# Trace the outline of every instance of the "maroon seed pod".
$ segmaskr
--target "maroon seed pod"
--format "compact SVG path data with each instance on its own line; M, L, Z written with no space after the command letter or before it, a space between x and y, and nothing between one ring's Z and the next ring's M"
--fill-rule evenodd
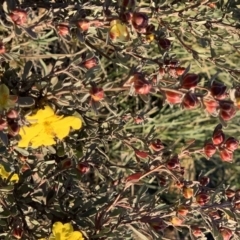
M207 186L209 184L210 180L210 178L205 176L202 176L199 181L202 186Z
M146 31L146 29L148 25L148 17L145 13L135 12L134 14L133 12L132 19L132 24L135 29L139 32L141 33L145 33Z
M223 239L224 240L230 240L233 235L232 230L229 229L224 227L221 227L219 230L220 233Z
M77 169L80 173L84 174L88 172L89 172L90 168L90 165L86 162L80 162L79 164L78 162Z
M170 104L177 104L182 102L183 93L177 92L173 90L165 90L164 92L166 97L166 101Z
M207 143L206 145L205 143L204 150L205 155L209 158L213 156L216 152L216 147L211 143Z
M144 151L139 150L135 150L135 153L137 157L142 158L147 158L148 157L148 153Z
M179 169L180 168L180 164L179 160L177 156L176 156L174 157L173 157L167 161L167 165L168 169L172 170Z
M164 145L162 143L160 139L156 139L152 141L151 140L150 147L151 149L157 152L162 150L163 148L164 150Z
M200 205L202 206L209 202L210 198L210 196L208 194L204 193L200 193L196 195L196 202Z
M16 9L12 11L9 16L10 16L11 20L17 25L21 25L20 26L24 25L27 21L27 12L24 10L20 9Z
M219 100L225 99L226 95L226 91L227 87L223 84L216 81L213 81L211 87L211 89L210 90L213 97Z
M181 82L181 87L186 89L195 88L199 82L199 76L196 74L191 73L187 73L184 77L183 75L182 84Z
M213 133L212 140L214 145L219 145L223 143L225 139L225 135L221 129L216 129L216 131L215 129Z
M194 109L199 106L199 101L195 94L190 92L186 93L182 101L182 104L185 109Z
M203 103L206 108L207 112L212 115L216 115L217 114L217 110L219 106L219 104L216 100L212 99L209 99L203 98Z
M58 25L57 26L57 30L59 35L64 37L68 35L69 35L69 26L65 24L60 24Z
M228 199L232 199L235 195L235 191L231 189L227 189L225 192L226 195Z
M98 65L98 62L96 58L94 57L91 58L83 62L84 67L88 69L90 69Z
M104 99L104 92L102 88L94 87L92 87L92 88L89 93L90 93L91 97L94 101L98 102Z
M146 95L147 94L150 92L152 86L151 83L142 77L138 77L134 79L134 84L135 92L138 94Z
M229 137L225 142L225 146L228 150L233 151L234 151L238 148L239 144L239 141L232 137Z
M162 39L159 39L158 43L160 47L164 50L168 50L171 46L171 41L169 39L165 38L160 38Z
M233 158L233 152L228 150L229 149L223 148L222 148L219 150L220 154L220 159L221 157L222 161L227 162L232 162Z
M136 172L138 173L134 173L130 175L126 178L126 182L130 182L128 181L134 182L138 182L140 177L144 174L141 172Z

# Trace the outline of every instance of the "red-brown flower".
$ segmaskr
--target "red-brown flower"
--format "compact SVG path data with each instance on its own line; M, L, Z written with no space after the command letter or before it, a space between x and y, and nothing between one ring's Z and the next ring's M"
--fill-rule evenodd
M212 140L214 145L219 145L223 143L225 139L225 135L221 129L215 129L213 133Z
M187 73L184 77L183 75L182 84L181 82L181 87L186 89L195 88L199 82L199 76L197 74L191 73Z
M231 230L227 228L221 227L219 230L219 231L222 236L223 240L230 240L232 236L233 235Z
M205 176L202 176L199 181L202 186L205 186L209 184L210 180L210 178Z
M135 29L140 33L145 33L146 31L146 29L148 25L148 17L145 13L135 12L134 14L133 12L132 19L132 24Z
M152 141L151 140L150 147L150 148L154 150L155 151L161 151L164 147L164 146L161 141L160 139L156 139Z
M216 147L211 143L206 143L204 147L204 152L208 158L212 157L216 152Z
M233 151L234 151L238 148L239 144L239 141L237 140L233 137L229 137L225 142L225 146L228 150Z
M220 112L219 114L221 118L225 121L231 120L236 114L236 108L233 103L234 102L228 101L220 101Z
M90 168L89 164L86 162L80 162L79 164L78 162L77 169L80 173L84 174L88 172L89 172Z
M183 93L172 90L168 89L170 90L165 90L164 92L166 97L166 101L170 104L177 104L182 102Z
M219 150L220 154L220 159L221 157L222 161L228 162L232 162L233 158L233 152L225 148L223 148Z
M182 104L185 109L194 109L199 106L199 101L195 94L191 92L187 92L189 93L186 93L182 101Z
M77 26L83 31L87 31L89 29L90 25L90 21L86 19L82 19L77 22Z
M162 39L159 39L158 43L160 47L164 50L168 50L171 46L171 41L169 39L165 38L160 38Z
M10 16L11 20L17 25L21 25L20 26L25 24L27 21L27 12L24 10L20 9L16 9L12 11L9 16Z
M56 26L58 27L57 28L58 34L64 37L68 35L69 33L69 26L65 24L60 24Z
M98 65L98 62L96 58L95 57L91 57L93 58L87 59L87 60L83 62L84 67L88 69L90 69Z
M225 99L226 95L226 91L227 87L223 84L219 82L215 81L213 81L211 87L211 89L210 90L213 97L219 100Z
M207 194L205 193L199 193L196 197L196 202L200 205L202 206L209 202L210 198L211 197Z
M139 150L135 150L135 153L137 157L142 158L147 158L148 157L148 153L144 151Z
M6 52L6 50L4 45L1 41L0 44L0 54L2 54Z
M104 98L104 92L102 88L94 87L92 87L92 88L89 93L90 93L91 96L93 100L97 102L103 100Z
M209 99L203 98L203 103L206 108L207 112L212 115L215 116L217 115L217 110L219 106L219 103L215 100L213 99Z
M145 79L141 76L139 74L139 76L134 78L134 85L135 91L137 94L141 94L144 95L149 93L151 89L152 86L150 82Z

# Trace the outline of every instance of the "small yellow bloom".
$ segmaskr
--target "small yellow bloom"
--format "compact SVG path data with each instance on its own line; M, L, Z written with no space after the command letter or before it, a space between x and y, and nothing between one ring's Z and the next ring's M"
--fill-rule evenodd
M115 41L119 40L120 41L128 41L129 39L129 34L127 26L124 24L119 20L112 20L110 24L110 28L109 35L112 40Z
M14 107L18 97L14 95L10 95L10 93L8 87L4 84L0 84L0 110L8 109Z
M7 172L2 164L1 166L0 164L0 177L3 179L8 179L8 178L11 174L11 172ZM18 182L19 180L19 176L17 174L13 174L10 180L12 182Z
M52 145L56 143L55 137L61 140L69 134L70 127L76 130L82 128L82 122L79 118L72 116L66 117L55 115L53 109L48 106L47 105L44 109L40 109L36 114L31 116L27 116L26 119L32 124L29 126L25 126L21 128L19 132L21 139L18 143L18 147L28 147L30 143L33 148L39 147L43 145L48 146Z
M52 235L50 236L49 240L84 240L82 233L79 231L74 231L72 226L71 223L67 223L63 224L60 222L55 222L53 225L52 231Z
M148 34L147 33L146 38L147 42L152 42L155 38L154 34L152 33Z

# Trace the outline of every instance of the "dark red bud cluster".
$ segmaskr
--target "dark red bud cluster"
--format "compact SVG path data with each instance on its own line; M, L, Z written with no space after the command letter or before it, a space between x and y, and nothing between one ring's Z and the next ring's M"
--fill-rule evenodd
M214 155L217 149L219 150L220 158L223 160L221 161L231 162L233 159L233 152L237 149L239 145L239 141L237 140L233 137L228 137L225 141L225 135L223 131L222 130L222 126L220 125L218 125L215 129L213 133L212 139L212 143L209 142L205 144L204 148L204 152L206 156L210 158L211 157Z
M226 93L227 87L223 84L219 82L215 81L213 81L211 86L210 91L212 95L215 99L221 100L225 99L227 95Z
M186 109L194 109L198 107L200 103L195 93L191 92L187 92L184 97L182 101L182 106Z
M22 26L23 25L27 22L27 12L24 10L20 9L16 9L12 11L9 15L11 19L14 23L14 24Z
M160 139L156 139L152 141L151 140L149 147L153 150L157 152L162 151L160 150L164 149L164 146Z
M139 12L134 12L132 15L131 22L136 31L140 33L146 33L147 31L148 23L149 19L147 15L147 14Z

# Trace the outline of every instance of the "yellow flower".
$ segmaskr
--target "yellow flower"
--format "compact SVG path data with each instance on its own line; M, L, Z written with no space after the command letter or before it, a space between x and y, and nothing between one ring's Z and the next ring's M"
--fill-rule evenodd
M119 20L112 20L110 24L110 29L109 34L110 38L114 41L118 40L121 41L128 41L129 39L129 34L127 26L124 24Z
M18 97L14 95L10 95L10 93L8 87L4 84L0 84L0 110L7 109L8 109L15 106L15 102L16 102Z
M8 178L11 174L11 172L7 172L2 164L1 166L0 164L0 177L3 179L8 179ZM19 180L19 176L17 174L13 174L10 180L12 182L18 182Z
M71 223L62 224L61 222L55 222L53 225L52 231L52 235L50 236L49 240L84 240L82 233L78 231L74 231L72 226Z
M82 122L79 118L72 116L66 117L55 115L53 109L47 106L43 109L39 110L36 114L31 116L27 116L26 119L32 124L29 126L25 126L21 128L19 132L21 139L18 143L18 147L28 147L30 143L33 148L39 147L43 145L48 146L55 144L56 142L54 138L56 137L61 140L68 135L71 127L76 130L82 128Z

